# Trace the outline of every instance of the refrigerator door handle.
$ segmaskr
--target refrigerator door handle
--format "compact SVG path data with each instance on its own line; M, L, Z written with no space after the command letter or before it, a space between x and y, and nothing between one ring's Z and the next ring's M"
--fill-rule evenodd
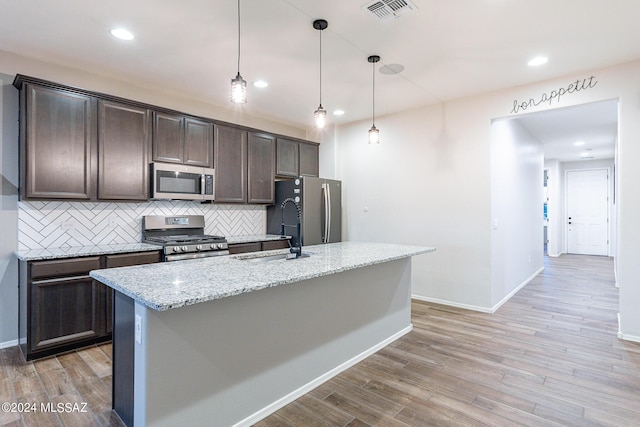
M328 184L324 183L321 185L323 197L324 207L324 229L322 233L322 243L327 243L328 239L330 223L330 207L329 188Z
M331 217L332 213L331 198L331 193L330 186L327 182L325 185L326 185L327 193L326 191L327 196L326 196L328 208L327 211L327 221L326 236L325 243L329 243L331 238Z

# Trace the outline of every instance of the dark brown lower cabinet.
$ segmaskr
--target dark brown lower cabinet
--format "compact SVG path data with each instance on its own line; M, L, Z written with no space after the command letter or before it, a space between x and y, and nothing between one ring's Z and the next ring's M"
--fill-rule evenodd
M32 353L66 345L75 342L98 338L104 335L105 317L99 315L103 308L103 292L99 288L103 286L88 276L32 281L30 288L31 305L30 322L30 336L29 351Z
M229 244L228 246L230 254L237 254L271 250L289 248L289 239L282 239L280 240L274 240L258 242L242 243Z
M159 251L50 260L21 262L20 267L19 311L19 326L20 346L26 359L30 360L55 354L92 344L110 340L112 331L113 290L91 278L89 272L96 269L111 267L159 262L162 258Z

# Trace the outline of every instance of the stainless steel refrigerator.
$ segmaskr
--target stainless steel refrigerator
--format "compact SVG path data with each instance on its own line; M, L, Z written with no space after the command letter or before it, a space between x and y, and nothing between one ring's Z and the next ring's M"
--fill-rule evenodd
M341 181L306 176L294 179L279 181L275 182L275 205L267 207L267 233L272 234L280 234L283 221L281 205L286 198L293 198L301 209L301 243L306 246L324 243L341 242ZM296 236L297 213L295 207L289 202L285 207L284 213L285 235ZM295 244L295 238L291 244Z

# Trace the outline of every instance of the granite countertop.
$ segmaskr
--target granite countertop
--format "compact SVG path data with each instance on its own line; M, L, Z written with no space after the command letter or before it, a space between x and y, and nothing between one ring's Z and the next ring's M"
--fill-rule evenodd
M223 298L363 267L435 251L433 247L413 246L381 243L344 242L329 244L303 247L303 253L311 256L292 260L279 260L264 262L254 262L248 259L267 256L277 253L287 253L287 250L265 251L250 255L244 254L109 269L95 270L90 273L92 277L132 298L136 301L155 310L162 311Z
M133 243L131 244L114 244L106 245L84 246L56 248L23 250L14 252L14 254L20 261L30 261L79 257L84 256L94 256L110 254L137 252L148 252L161 250L161 246L142 243Z
M228 236L226 241L230 244L259 242L266 241L271 241L284 239L280 235L268 234L258 235L236 236ZM289 236L283 237L286 239L292 238Z
M20 261L31 261L68 258L87 256L93 256L133 252L144 252L161 250L161 246L142 243L132 243L130 244L115 244L87 246L79 246L58 248L38 249L34 249L15 251L14 254ZM227 238L229 244L278 240L282 239L280 235L264 234L266 235L232 236Z

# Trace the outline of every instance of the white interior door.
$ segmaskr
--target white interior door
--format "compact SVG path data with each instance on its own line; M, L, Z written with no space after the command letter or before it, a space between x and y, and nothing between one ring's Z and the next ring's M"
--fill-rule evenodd
M567 171L567 226L568 252L574 254L599 255L608 255L609 238L608 233L608 206L609 200L608 169L597 169L595 170L573 171Z

